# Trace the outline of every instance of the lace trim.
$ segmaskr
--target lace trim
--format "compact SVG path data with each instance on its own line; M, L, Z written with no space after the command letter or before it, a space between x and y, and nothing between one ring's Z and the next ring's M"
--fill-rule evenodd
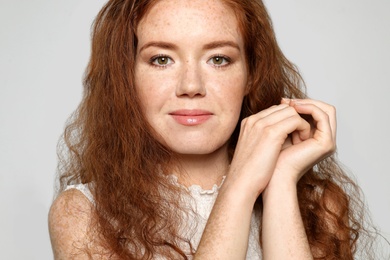
M178 182L178 177L174 175L168 175L168 176L172 181L175 184L182 187L187 190L193 195L206 196L208 195L213 197L218 194L218 192L223 183L224 183L226 176L223 176L221 183L219 185L215 184L213 186L211 189L203 189L200 185L194 184L188 187L187 187L183 185ZM94 203L94 199L89 187L88 184L76 184L74 185L68 185L65 190L76 189L83 193L93 205Z
M65 188L65 190L75 189L79 191L93 204L95 204L93 196L88 186L88 184L84 184L80 183L81 184L69 185Z
M221 183L219 185L215 184L213 186L211 189L203 189L200 185L194 184L188 187L187 187L183 185L178 182L178 177L175 175L171 175L167 176L172 180L173 183L186 189L192 193L192 194L207 195L212 195L217 194L220 188L224 182L226 177L227 176L223 176Z

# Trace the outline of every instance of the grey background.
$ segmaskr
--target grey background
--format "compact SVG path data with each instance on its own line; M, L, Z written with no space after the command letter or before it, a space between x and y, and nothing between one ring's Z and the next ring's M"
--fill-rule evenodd
M52 259L52 254L47 229L47 215L52 199L56 165L56 144L67 118L80 101L82 92L81 78L89 56L89 43L90 26L95 16L105 1L99 0L70 0L64 1L42 0L0 0L0 213L0 259ZM387 165L390 160L389 90L390 58L390 0L267 0L266 3L273 19L276 32L282 49L288 58L298 65L307 83L309 96L326 101L336 106L338 110L338 153L341 160L355 176L364 191L375 224L381 229L384 236L390 239L390 173Z

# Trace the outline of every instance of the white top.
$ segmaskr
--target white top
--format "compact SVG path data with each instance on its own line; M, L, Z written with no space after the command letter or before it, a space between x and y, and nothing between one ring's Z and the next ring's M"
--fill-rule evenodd
M185 198L185 201L188 205L197 214L188 214L186 222L187 222L186 227L187 231L183 232L183 236L189 239L194 249L196 250L199 244L201 237L217 196L220 185L219 186L215 184L210 190L204 190L198 185L191 185L188 189L192 198ZM254 211L252 214L248 247L246 260L258 260L262 259L261 254L261 250L259 244L259 227L260 221L259 212ZM69 185L65 190L76 189L83 193L87 197L89 201L94 204L93 196L86 184L79 184L75 185ZM172 175L174 183L177 183L177 177Z

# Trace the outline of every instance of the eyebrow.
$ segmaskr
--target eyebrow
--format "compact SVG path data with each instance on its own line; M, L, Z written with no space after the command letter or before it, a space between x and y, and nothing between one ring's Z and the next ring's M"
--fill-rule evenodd
M204 45L203 49L207 50L216 49L214 48L228 47L232 47L238 49L236 50L240 50L240 48L238 44L232 41L217 41L209 43L205 45Z
M156 47L171 50L177 50L178 46L172 43L161 41L152 41L147 43L140 48L139 52L141 52L145 49L149 48L150 47ZM204 51L205 50L209 50L217 48L226 47L232 47L238 50L240 50L240 48L238 44L232 41L216 41L207 44L203 46Z
M145 49L151 47L156 47L165 49L174 50L178 49L178 47L174 44L168 42L158 41L151 41L153 42L149 42L142 46L139 51L140 52Z

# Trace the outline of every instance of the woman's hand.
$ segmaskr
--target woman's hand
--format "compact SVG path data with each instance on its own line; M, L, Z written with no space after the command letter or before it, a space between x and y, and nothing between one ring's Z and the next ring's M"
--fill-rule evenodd
M294 142L301 142L311 138L311 127L309 123L301 117L294 107L289 104L284 103L279 105L273 106L243 120L241 124L241 129L237 145L228 176L225 182L227 187L231 182L237 189L249 193L253 203L268 184L275 170L276 166L281 167L287 166L278 160L289 136L293 133Z
M296 100L289 100L283 99L280 105L273 106L247 118L242 121L240 134L235 153L231 165L227 182L232 181L245 187L245 191L251 192L255 198L264 190L272 179L273 183L281 181L291 183L295 185L305 172L317 163L334 152L336 145L336 120L334 107L322 102L308 99ZM311 123L305 120L302 115L312 118Z
M310 121L310 134L309 138L303 138L299 131L294 131L286 141L278 158L272 178L273 183L275 180L286 182L291 181L291 183L296 184L305 172L306 172L317 163L333 153L336 148L336 113L334 107L325 103L318 101L309 99L295 100L289 100L283 99L281 104L287 104L295 109L296 112L302 115L309 115Z
M195 259L215 259L215 255L220 259L244 259L247 252L251 218L255 201L268 184L275 170L283 145L290 134L296 132L301 140L310 139L310 124L301 117L291 105L281 104L264 110L243 120L241 124L241 131L229 172L219 192L202 237Z
M313 258L301 216L300 211L296 185L299 179L312 167L317 163L334 152L336 145L336 124L335 109L331 106L322 102L308 99L302 100L283 100L281 104L287 104L291 107L299 114L303 116L309 118L310 126L309 136L300 134L299 128L292 132L284 144L278 158L271 178L266 188L262 193L263 205L262 225L263 249L263 255L264 259L305 259L312 260ZM282 248L278 245L284 245Z
M263 199L262 232L263 244L263 259L313 259L300 214L296 190L296 183L306 171L316 163L333 152L335 148L335 138L336 128L334 108L322 102L306 99L304 100L283 100L280 105L273 106L247 118L242 121L240 134L227 177L220 190L202 237L195 259L212 259L216 255L221 256L225 259L244 259L248 245L250 222L255 201L262 192ZM305 121L303 114L313 118L312 122Z

